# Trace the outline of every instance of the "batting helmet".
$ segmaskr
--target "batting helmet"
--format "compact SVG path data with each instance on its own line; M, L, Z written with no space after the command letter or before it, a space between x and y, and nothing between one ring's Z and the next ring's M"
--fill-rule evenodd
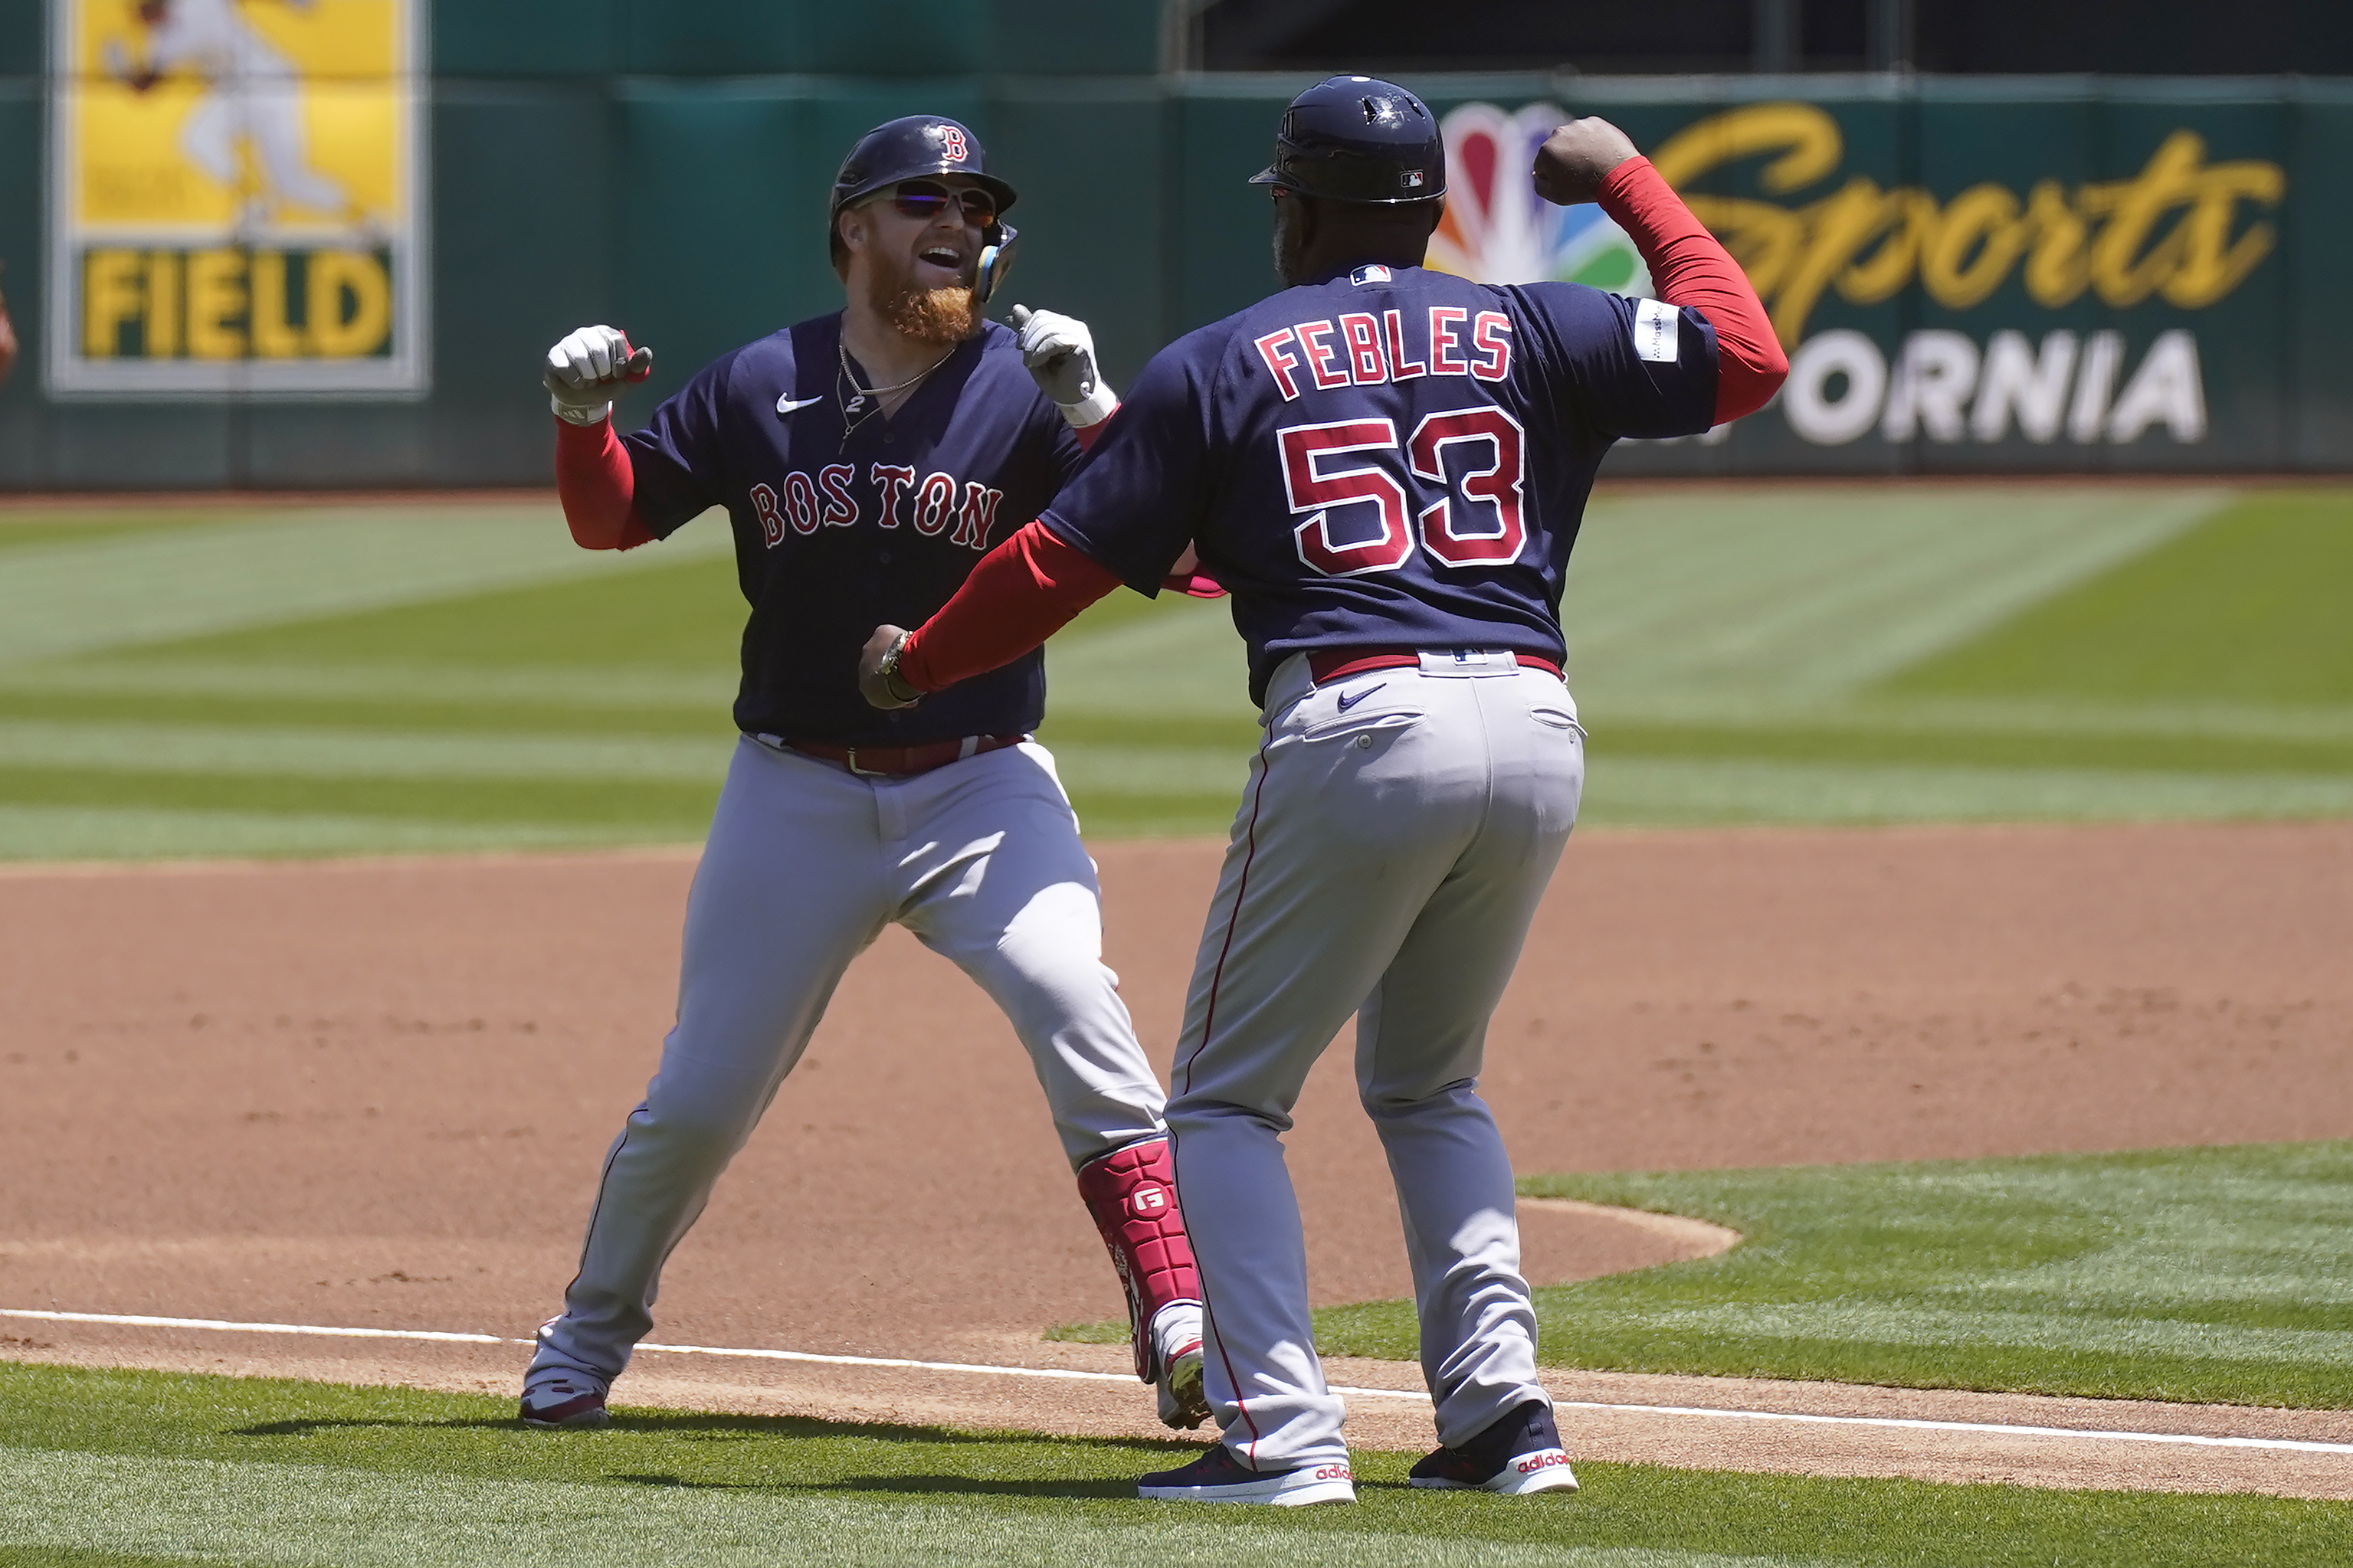
M1002 215L1018 197L1008 182L986 173L986 153L976 136L960 122L944 117L917 114L894 120L872 129L856 143L841 164L833 186L828 214L828 241L839 263L840 242L835 222L847 205L906 179L963 174L988 192L996 202L1000 219L984 230L984 248L979 260L975 287L976 300L985 302L1010 268L1018 231L1002 222Z
M1293 100L1281 121L1273 163L1250 182L1339 201L1390 205L1442 197L1446 188L1444 144L1437 120L1416 96L1395 84L1364 76L1335 76L1309 89Z

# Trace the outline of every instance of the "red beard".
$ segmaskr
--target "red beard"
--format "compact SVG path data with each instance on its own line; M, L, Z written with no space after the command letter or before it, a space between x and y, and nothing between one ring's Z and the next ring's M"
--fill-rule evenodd
M963 342L979 332L982 320L971 289L961 285L925 290L913 286L913 262L903 262L888 275L879 266L870 276L870 300L879 315L897 331L918 342L945 346Z

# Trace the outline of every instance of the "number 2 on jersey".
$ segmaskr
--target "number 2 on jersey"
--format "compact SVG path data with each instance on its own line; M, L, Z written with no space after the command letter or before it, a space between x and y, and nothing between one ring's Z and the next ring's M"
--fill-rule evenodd
M1419 522L1420 545L1446 566L1504 565L1517 559L1526 539L1522 509L1525 484L1525 431L1500 407L1483 404L1423 417L1406 447L1408 476L1403 479L1377 460L1341 467L1331 459L1351 453L1395 451L1399 447L1393 421L1377 418L1285 427L1277 432L1290 511L1304 518L1293 530L1299 559L1326 576L1354 575L1396 569L1410 555L1416 540L1410 520L1408 484L1415 479L1435 489L1440 496L1410 517ZM1335 542L1332 525L1335 511L1372 506L1378 534L1345 542ZM1446 465L1447 447L1471 447L1458 480L1450 480ZM1346 514L1366 533L1362 511Z

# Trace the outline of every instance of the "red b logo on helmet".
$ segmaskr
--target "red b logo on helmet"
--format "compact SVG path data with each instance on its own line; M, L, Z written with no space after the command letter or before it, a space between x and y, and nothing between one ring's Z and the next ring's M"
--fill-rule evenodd
M950 125L942 127L944 152L946 160L962 163L967 156L967 143L963 132L957 127Z
M1166 1212L1171 1205L1170 1195L1165 1187L1155 1184L1145 1184L1138 1187L1129 1195L1128 1203L1133 1212L1139 1217L1155 1217Z

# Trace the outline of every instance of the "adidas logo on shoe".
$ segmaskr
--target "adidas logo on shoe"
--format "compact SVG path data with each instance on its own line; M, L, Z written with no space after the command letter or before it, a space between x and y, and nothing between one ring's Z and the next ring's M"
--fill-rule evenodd
M1577 1485L1567 1456L1561 1446L1550 1407L1540 1401L1528 1401L1498 1419L1464 1445L1437 1449L1414 1466L1409 1476L1412 1487L1434 1489L1479 1489L1504 1495L1520 1495L1550 1490L1575 1490Z
M1174 1470L1148 1474L1138 1479L1138 1497L1147 1500L1227 1503L1257 1503L1284 1506L1356 1501L1351 1470L1344 1459L1274 1471L1261 1471L1243 1465L1225 1444L1218 1443L1193 1463Z

